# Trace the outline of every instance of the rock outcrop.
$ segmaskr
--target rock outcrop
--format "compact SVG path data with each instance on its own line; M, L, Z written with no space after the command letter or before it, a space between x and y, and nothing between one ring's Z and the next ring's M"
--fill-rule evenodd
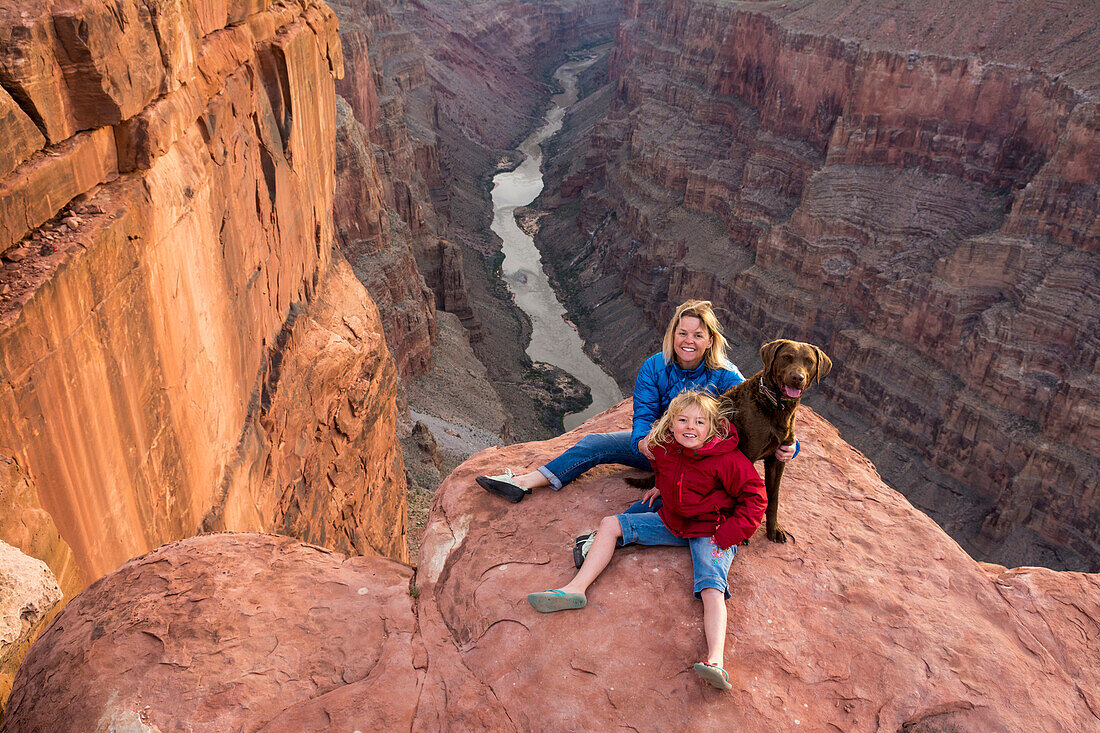
M528 607L526 592L560 585L572 572L572 539L639 495L622 478L633 471L609 465L592 471L561 492L541 491L514 506L477 488L472 476L506 465L518 470L540 464L586 432L624 428L629 420L629 402L556 440L482 451L450 475L436 496L417 572L385 558L346 558L282 538L223 534L186 539L132 562L75 598L34 645L16 681L4 732L95 730L108 722L130 722L137 730L363 730L700 729L720 725L748 730L984 730L1087 731L1100 726L1100 576L1032 568L1007 569L973 561L938 526L881 481L868 461L842 441L834 428L808 409L798 416L806 447L785 474L780 518L795 538L786 545L771 544L760 531L737 555L731 574L727 663L735 688L728 694L712 690L690 671L705 652L700 604L692 598L690 558L679 548L620 549L582 610L542 616Z
M382 236L391 243L389 249L414 262L427 291L418 297L404 296L405 303L422 303L434 335L434 308L454 313L461 318L475 341L480 336L480 327L470 309L463 273L461 252L447 239L448 215L435 133L435 97L428 81L426 51L411 29L395 21L394 15L404 12L404 3L352 3L339 1L332 3L341 20L341 32L347 73L337 90L348 101L350 114L361 126L378 168L383 171L381 194L388 215L382 225ZM351 187L358 186L356 171L339 167L338 180L348 176ZM379 257L360 255L364 268L376 269ZM344 241L341 247L351 246L359 254L363 244ZM409 374L420 374L428 367L425 361ZM409 328L408 318L393 324L397 328Z
M205 529L281 531L340 551L406 558L404 476L394 429L396 378L377 310L335 245L333 219L336 119L335 82L343 73L336 17L323 2L129 0L48 3L8 2L0 10L0 248L3 252L0 333L0 537L50 565L68 596L137 554Z
M325 730L327 725L293 727L295 706L353 690L364 705L362 731L407 728L415 705L414 690L425 658L416 631L410 587L412 568L376 557L347 557L283 537L218 533L176 542L135 560L94 584L68 605L38 641L24 663L1 730L25 733L104 730L167 731L189 725L194 730ZM66 682L57 677L65 669Z
M620 338L640 314L659 329L676 303L690 297L710 297L723 308L725 322L749 353L769 339L782 335L819 343L837 366L823 390L837 409L868 426L868 448L915 501L942 519L953 492L982 507L962 531L970 546L995 557L1029 555L1011 545L1019 532L1032 533L1054 550L1036 561L1100 569L1100 375L1098 371L1100 148L1097 5L1081 4L1073 14L1044 2L943 9L878 2L715 2L711 0L655 0L626 4L612 63L608 110L592 127L590 145L565 164L556 202L573 225L544 227L543 248L563 283L571 283L579 323L599 323L586 335L608 347L609 364L628 382L644 349ZM893 457L897 443L915 452L918 463ZM648 349L652 333L637 337Z
M62 592L53 574L44 562L28 556L5 542L0 541L0 701L6 700L19 664L31 641L62 596ZM0 703L0 719L3 714L4 706Z

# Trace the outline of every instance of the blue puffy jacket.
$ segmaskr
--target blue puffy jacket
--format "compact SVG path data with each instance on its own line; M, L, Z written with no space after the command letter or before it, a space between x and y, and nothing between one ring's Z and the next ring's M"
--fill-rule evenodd
M704 363L692 371L683 370L674 362L666 363L662 352L658 352L643 363L636 379L633 397L633 426L630 447L637 452L637 443L646 436L655 422L663 415L672 400L684 390L706 391L717 397L745 380L738 368L727 362L727 368L711 369Z

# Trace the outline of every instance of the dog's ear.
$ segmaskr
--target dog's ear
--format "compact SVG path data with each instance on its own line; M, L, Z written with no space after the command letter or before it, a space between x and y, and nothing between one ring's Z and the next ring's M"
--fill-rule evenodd
M790 341L786 339L778 339L762 346L760 350L760 356L763 363L765 375L770 373L773 361L779 349Z
M819 383L821 379L825 377L832 370L832 361L819 347L813 346L817 361L816 370L815 383Z

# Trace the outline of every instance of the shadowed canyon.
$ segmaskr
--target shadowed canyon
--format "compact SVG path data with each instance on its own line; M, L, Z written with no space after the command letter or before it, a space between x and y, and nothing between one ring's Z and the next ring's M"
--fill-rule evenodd
M879 0L447 0L0 0L0 731L570 730L621 727L656 730L739 725L749 730L1086 731L1100 726L1100 336L1100 5L1070 2L907 5ZM562 492L538 492L516 507L479 489L474 475L539 467L584 434L627 427L629 400L561 436L562 415L585 406L588 390L567 372L527 357L532 326L501 278L501 242L493 231L492 177L521 163L516 147L541 124L562 62L586 58L561 131L543 145L543 193L516 212L588 354L629 396L638 365L656 349L673 308L688 297L713 300L743 373L757 371L759 344L781 337L815 342L834 360L834 371L810 393L796 427L803 451L788 467L781 516L795 540L778 546L758 532L732 565L728 666L735 689L723 697L690 673L704 649L687 556L673 549L622 551L580 612L539 616L525 596L569 577L572 539L638 497L621 466L596 468Z

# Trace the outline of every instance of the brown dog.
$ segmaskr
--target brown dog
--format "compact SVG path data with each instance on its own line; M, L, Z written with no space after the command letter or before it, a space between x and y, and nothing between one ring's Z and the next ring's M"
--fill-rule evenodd
M723 395L721 406L722 413L737 429L739 449L752 461L764 460L768 504L765 517L767 537L774 542L785 543L788 535L777 525L777 514L780 482L785 464L774 456L778 447L795 443L794 418L804 391L829 373L833 364L819 347L806 343L780 339L761 346L762 370Z

